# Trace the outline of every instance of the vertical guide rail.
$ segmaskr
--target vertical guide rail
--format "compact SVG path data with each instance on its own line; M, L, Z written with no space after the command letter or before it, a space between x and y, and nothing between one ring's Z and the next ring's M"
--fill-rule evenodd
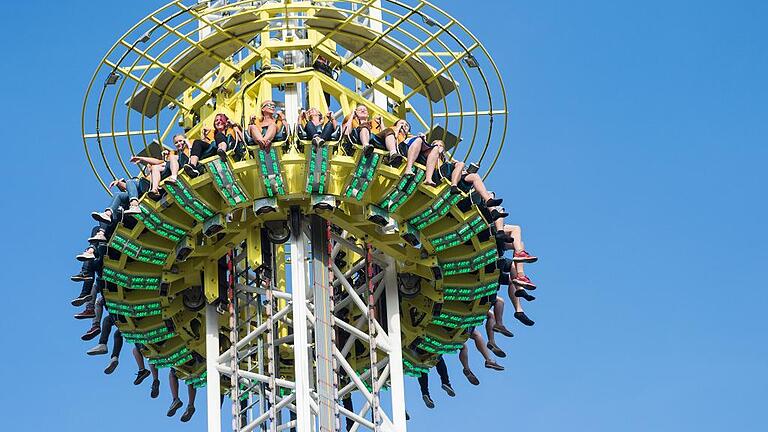
M392 403L392 420L396 432L405 432L407 428L406 424L404 378L402 355L401 328L399 295L396 264L392 257L386 257L386 267L383 282L385 287L387 330L390 347L389 358L390 387Z
M306 279L307 274L306 247L303 231L303 219L298 208L292 208L291 213L291 236L290 240L291 254L292 317L293 321L293 345L295 370L296 418L296 431L301 432L312 432L311 425L312 421L310 408L311 398L309 378L309 366L307 312Z
M311 241L313 264L313 274L315 330L315 348L318 403L319 410L318 415L320 432L335 432L338 426L337 387L333 350L335 342L333 289L330 280L330 273L329 269L331 257L330 234L330 225L314 214L311 220Z
M274 309L274 297L273 293L276 267L274 269L269 281L269 285L266 290L266 301L265 310L268 328L266 332L267 340L267 366L269 381L267 391L269 398L268 404L269 414L269 426L270 432L277 432L276 394L278 390L276 385L275 354L274 334L275 330L275 326L273 317Z
M236 342L239 341L237 325L237 297L235 294L235 265L234 263L235 255L232 249L227 254L228 284L227 295L229 303L228 308L229 314L230 340L232 341L231 352L231 357L230 392L232 419L232 429L238 431L243 426L239 423L241 417L239 412L240 402L240 391L238 380L239 358Z
M221 432L221 416L220 393L220 376L218 368L219 348L218 316L215 305L208 304L206 307L206 344L207 398L208 432Z
M375 292L373 281L373 263L372 248L370 244L365 243L366 280L368 291L368 331L369 339L370 375L372 390L371 408L373 425L373 432L379 432L381 423L380 411L380 402L379 398L380 388L378 381L379 376L377 354L377 345L376 341L377 333L376 327Z

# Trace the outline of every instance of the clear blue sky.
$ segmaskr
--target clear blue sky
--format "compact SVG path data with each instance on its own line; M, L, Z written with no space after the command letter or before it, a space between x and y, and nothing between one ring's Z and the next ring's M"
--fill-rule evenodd
M768 431L765 403L768 398L768 293L764 273L768 261L766 219L766 166L768 155L768 3L759 1L498 1L466 2L435 0L473 30L495 56L507 84L512 111L508 147L489 183L509 201L514 221L524 226L528 248L542 258L529 271L540 287L528 311L538 324L531 329L515 326L516 338L502 342L509 355L504 374L483 370L478 357L472 357L482 385L472 389L461 374L455 355L447 358L459 397L451 400L435 387L436 410L425 410L414 381L408 383L410 430L467 430L471 428L530 431ZM164 376L160 400L148 400L148 383L138 389L130 383L136 369L126 349L116 374L104 376L105 358L88 358L83 352L92 345L78 340L87 324L73 320L69 299L80 289L67 278L79 269L72 257L81 249L91 222L87 212L104 206L105 196L86 167L80 136L80 110L85 87L100 57L123 32L162 1L33 1L8 3L4 27L1 115L7 126L2 209L3 245L0 250L0 281L8 305L0 316L0 379L0 431L41 430L50 424L62 431L109 427L112 432L203 430L204 397L191 427L163 416L170 401Z

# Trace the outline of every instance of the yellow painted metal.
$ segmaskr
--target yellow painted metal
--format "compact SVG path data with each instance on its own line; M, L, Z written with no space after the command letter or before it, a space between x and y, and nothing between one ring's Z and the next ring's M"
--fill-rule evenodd
M347 57L341 56L333 37L354 24L356 16L370 18L365 7L376 7L370 0L352 0L355 10L331 8L304 1L254 7L251 1L235 1L216 9L190 8L175 0L144 19L111 48L91 81L83 108L83 142L90 165L102 183L130 171L125 160L155 138L162 142L180 125L192 140L199 136L203 125L211 126L214 114L222 112L245 127L265 99L280 99L285 84L306 83L308 107L328 111L327 93L346 115L358 104L366 104L373 115L381 115L389 125L406 116L428 131L438 125L464 139L463 148L470 158L478 147L482 157L492 151L491 169L501 151L507 126L506 94L497 69L484 47L457 21L429 2L417 0L403 12L391 11L384 0L380 23L385 29L362 42L362 47ZM182 300L194 287L201 287L208 303L218 299L218 259L234 246L245 242L250 266L262 265L260 230L266 220L285 220L288 206L298 206L305 215L315 213L306 186L309 173L308 144L291 135L286 143L274 143L276 162L286 192L276 197L279 211L258 216L251 212L252 201L268 196L256 149L250 148L244 159L227 164L249 199L234 206L227 202L209 172L192 180L181 174L180 182L200 204L226 220L221 233L207 238L203 233L204 222L197 220L174 198L167 196L159 204L144 198L141 204L183 230L192 252L184 263L172 259L178 243L149 229L142 221L129 229L122 225L116 232L139 246L170 253L169 258L160 266L137 262L123 253L117 260L106 259L105 265L128 277L160 275L163 283L161 290L135 290L116 285L105 293L106 300L136 307L157 302L163 313L138 319L130 317L117 325L124 331L146 331L166 321L172 322L177 333L168 344L148 344L147 355L156 359L184 346L201 357L206 353L198 330L205 325L202 314L186 307ZM394 169L379 162L369 188L359 199L345 194L362 157L358 147L349 155L336 143L329 143L326 193L336 198L337 210L317 213L352 236L370 243L396 260L399 273L411 273L422 277L420 293L402 300L404 348L428 336L444 342L460 342L467 338L462 329L444 327L431 322L433 312L439 309L461 317L477 316L486 307L478 299L463 301L445 300L444 286L472 288L495 281L497 270L437 277L435 271L442 263L475 257L496 247L492 237L473 236L466 242L438 252L431 242L455 231L481 214L473 205L463 211L453 205L446 214L421 230L421 247L406 245L401 236L412 218L434 206L449 189L446 183L435 188L422 185L396 210L388 214L398 227L387 233L367 219L371 206L378 206L393 190L402 177L402 168ZM276 64L286 52L312 50L311 57L323 56L350 78L359 80L387 96L392 108L380 108L341 83L311 68L280 69ZM202 20L214 36L232 35L225 21L241 14L255 17L249 25L264 26L255 39L228 38L245 51L224 58L202 43L197 30L188 25ZM374 74L356 64L361 55L386 41L401 43L404 54L389 70ZM182 51L191 47L218 64L198 80L190 80L185 68L172 69ZM405 67L412 58L433 69L434 75L410 87L389 75L399 67ZM143 90L164 102L152 122L145 125L147 97L138 111L125 107ZM457 89L434 103L418 96L444 73ZM306 25L306 19L329 9L343 17L332 32ZM157 73L167 73L188 87L176 98L154 88ZM276 248L276 283L279 290L286 292L285 248L281 245ZM431 354L416 355L410 350L403 350L406 360L419 367L430 367L437 358ZM95 113L98 133L93 133L92 105L112 98L108 119L100 112ZM502 126L501 134L481 130L480 118L496 119ZM195 363L178 365L182 379L199 375L200 366ZM480 59L489 74L465 65L468 53ZM279 40L269 37L272 31L303 30L292 37ZM120 72L122 81L114 85L97 82L111 72ZM352 248L344 247L348 267L361 256ZM142 45L134 39L136 32L149 28L150 39ZM351 353L363 366L367 351ZM288 326L279 323L280 338L288 335ZM178 13L178 21L165 19L169 13ZM410 311L422 319L411 323ZM495 77L493 95L487 82ZM285 300L278 300L278 309L285 306ZM492 139L499 144L493 149L490 145ZM116 159L121 166L109 166ZM487 132L484 141L477 136ZM271 64L271 69L256 69Z

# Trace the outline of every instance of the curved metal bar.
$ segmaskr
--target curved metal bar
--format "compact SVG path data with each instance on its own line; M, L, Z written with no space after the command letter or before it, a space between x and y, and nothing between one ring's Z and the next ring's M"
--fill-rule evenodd
M429 129L434 130L437 120L444 125L443 139L450 130L451 117L459 116L457 138L461 138L465 128L465 115L473 115L472 133L463 157L465 161L472 156L481 124L481 117L488 116L489 120L485 142L480 153L481 162L487 157L491 141L500 133L492 161L483 178L488 175L499 159L505 140L508 127L508 116L506 90L498 68L487 50L467 28L448 14L428 1L418 0L414 6L399 0L383 0L399 9L373 6L369 0L352 0L345 3L360 7L338 20L343 25L333 28L334 32L343 32L344 23L354 22L355 14L382 25L382 31L373 30L374 40L347 32L346 37L355 37L365 42L362 47L343 60L342 65L350 64L383 39L390 38L407 53L408 57L416 56L428 66L437 65L437 73L425 80L402 99L394 98L396 102L409 108L418 119L418 106L407 101L420 89L424 89L442 72L456 86L455 95L445 93L443 86L437 85L443 114L434 113L435 103L425 97L430 116ZM284 30L290 25L292 30L311 29L303 22L312 16L305 15L308 11L326 9L345 12L342 8L299 3L288 3L255 7L252 2L243 0L208 9L184 5L176 0L157 10L134 26L110 49L95 72L87 89L82 111L82 130L84 147L89 164L104 188L108 189L91 154L85 129L85 117L95 81L106 70L127 75L135 82L131 97L136 97L139 88L150 87L145 91L152 92L151 84L145 82L151 71L158 68L169 71L173 77L168 87L160 94L161 100L168 99L181 111L174 114L166 126L162 107L156 118L154 134L161 140L169 133L179 115L192 115L190 111L167 93L173 83L182 81L212 97L216 90L203 88L204 82L222 66L242 71L249 65L218 58L220 65L197 82L190 82L183 73L191 63L187 63L178 70L167 67L185 53L186 48L169 63L161 63L164 56L184 41L191 47L196 46L203 54L216 59L215 48L201 45L191 37L199 28L185 33L181 29L196 21L201 21L212 30L237 40L242 49L255 52L260 44L242 40L230 32L242 23L226 29L220 23L241 13L260 11L269 13L260 15L257 21L267 23L266 32L277 22ZM491 76L487 75L483 67L472 66L480 77L488 105L488 110L481 110L473 76L462 60L477 49L482 55L471 54L479 61L488 62L492 68ZM119 99L125 88L125 81L118 85L110 114L112 146L124 172L131 174L122 158L115 128ZM112 179L117 177L110 164L101 139L101 112L107 88L106 83L100 92L96 110L97 142L104 166ZM142 50L136 48L138 44L148 41L141 37L131 44L125 40L144 24L153 26L144 35L150 35L162 29L166 32ZM424 33L426 38L433 38L436 45L446 49L446 53L437 52L410 28ZM144 149L149 145L146 132L146 115L140 117L140 133ZM116 64L110 59L119 46L127 47ZM136 154L131 133L126 133L127 148L132 155ZM400 62L397 67L404 67L415 77L420 77L415 68L406 62ZM459 109L458 115L450 115L450 98L454 97ZM125 117L126 131L130 132L132 108L128 107ZM120 65L132 52L137 58L127 68ZM160 14L175 6L181 10L161 19ZM502 130L494 129L494 121L501 114L503 121ZM475 106L471 112L465 109L466 90L471 97L469 104ZM172 21L184 15L188 16L180 24L168 25ZM462 49L456 50L451 48L443 34ZM500 103L494 98L497 85L502 95ZM463 142L458 142L452 152L458 155ZM403 37L418 44L418 48L403 42ZM419 16L424 24L437 29L431 30L414 19ZM146 111L150 98L145 97L142 109ZM140 76L136 77L130 71L144 69ZM164 48L158 55L152 55L155 47ZM326 33L320 42L330 39L330 33ZM371 10L379 10L381 15L371 14ZM213 20L207 16L215 14L220 15ZM457 68L461 70L457 77L453 70ZM398 53L383 47L393 55ZM142 59L150 63L142 66ZM453 25L461 32L452 31ZM234 12L229 16L223 12Z

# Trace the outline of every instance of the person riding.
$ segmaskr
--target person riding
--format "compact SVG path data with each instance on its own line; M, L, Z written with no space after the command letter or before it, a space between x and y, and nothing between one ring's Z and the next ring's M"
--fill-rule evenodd
M252 140L264 151L269 151L273 142L279 133L281 128L285 123L284 114L280 111L276 113L276 105L274 101L270 100L266 100L261 105L261 112L260 116L255 115L251 116L249 123L248 132ZM282 125L277 125L279 120Z
M317 108L313 107L306 111L302 111L300 115L300 121L305 122L304 129L307 137L311 138L313 146L321 146L327 141L331 140L334 132L337 129L338 123L331 111L327 112L323 117Z
M244 143L244 139L242 130L239 125L232 123L228 117L222 113L218 113L214 119L214 130L203 128L201 135L201 139L195 140L192 144L188 163L184 167L184 171L192 178L197 177L200 173L198 166L199 161L212 156L217 153L222 161L226 161L227 157L226 151L236 149Z

